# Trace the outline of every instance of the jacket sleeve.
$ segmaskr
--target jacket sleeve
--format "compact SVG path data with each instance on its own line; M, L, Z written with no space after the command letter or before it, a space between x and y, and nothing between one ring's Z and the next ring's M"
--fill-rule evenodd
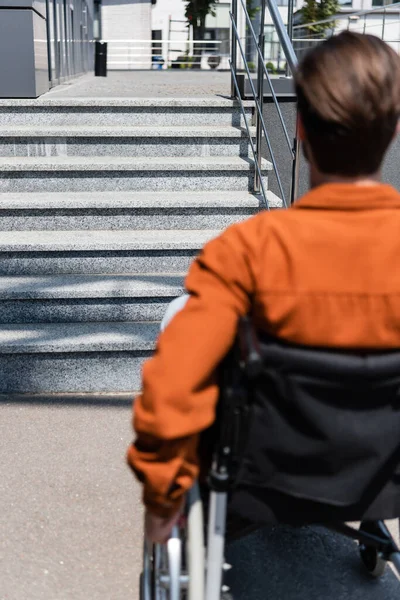
M233 343L239 317L246 314L249 310L254 289L254 241L239 224L228 229L219 237L207 244L192 265L186 280L186 287L190 295L187 304L173 319L159 338L154 356L146 362L143 371L143 390L134 402L134 428L138 437L128 451L128 462L144 486L144 502L149 509L160 516L168 516L174 512L181 502L183 494L190 488L198 473L197 446L200 432L210 426L214 420L218 391L215 375L216 367Z

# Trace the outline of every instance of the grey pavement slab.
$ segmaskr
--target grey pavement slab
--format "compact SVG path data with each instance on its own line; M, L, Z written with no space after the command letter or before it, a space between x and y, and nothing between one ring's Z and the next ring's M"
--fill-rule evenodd
M91 74L83 76L67 84L59 86L44 96L44 98L56 97L60 98L93 97L161 97L209 97L215 95L230 96L230 72L218 71L205 71L181 69L170 69L172 70L148 71L109 71L106 78L95 77Z
M132 351L137 352L150 351L154 349L159 330L159 322L120 322L50 323L2 324L0 328L0 354L65 353Z
M50 99L46 96L35 100L0 100L0 115L1 125L10 128L23 126L42 127L57 126L67 127L79 125L86 128L90 126L115 127L138 127L191 126L220 127L224 125L238 127L245 124L239 104L235 101L215 96L210 98L74 98ZM245 105L245 113L252 123L253 104L248 102Z
M0 157L55 157L59 156L100 157L139 157L148 156L161 158L165 156L178 157L242 156L247 157L250 151L248 138L244 134L240 136L216 137L187 136L151 137L113 137L109 135L97 137L93 136L79 137L60 137L56 135L49 137L3 137L0 142Z
M94 392L98 393L125 392L141 387L140 376L143 361L151 355L153 350L134 351L105 351L95 352L92 350L80 352L57 352L9 353L4 354L0 352L0 393L41 393Z
M0 231L45 230L144 230L184 230L205 230L215 227L216 222L222 228L244 220L255 214L259 209L239 208L234 209L226 208L222 210L208 207L183 209L140 209L76 210L65 211L59 210L26 211L17 213L11 210L8 214L0 213Z
M24 193L0 193L0 210L49 209L87 209L136 208L159 208L160 212L169 208L196 208L209 207L213 208L224 207L250 207L255 208L259 206L260 202L259 196L248 192L223 191L205 192L155 192L149 191L133 192L111 192L52 192L32 194L28 192Z
M74 324L90 322L101 323L128 323L128 331L132 322L145 322L154 321L161 322L173 297L164 297L157 296L153 297L133 298L127 297L92 298L75 298L28 300L0 300L0 324L24 324L41 323L45 324L54 323L70 323Z
M223 127L170 127L160 127L88 126L42 126L6 127L0 128L0 157L94 156L137 157L149 156L153 157L214 156L249 156L249 142L246 131L227 125ZM255 133L252 127L253 138Z
M41 231L5 231L0 233L0 252L30 252L95 251L110 250L114 251L133 250L143 252L147 250L171 250L200 249L205 243L219 234L220 230L125 230L111 231L107 230L71 231Z
M86 274L90 273L103 274L115 273L119 274L164 273L185 273L198 253L201 245L196 249L170 249L128 250L103 249L99 251L94 250L70 251L67 246L63 251L34 250L32 246L25 251L18 251L0 252L0 275L37 275L60 274ZM16 236L20 232L14 232ZM64 232L58 232L61 236ZM84 237L84 230L81 237Z
M24 159L19 159L19 166L14 170L14 165L10 165L8 172L4 172L0 181L0 191L22 193L28 192L37 193L45 192L118 191L128 192L135 191L182 191L186 192L227 190L240 191L254 191L254 172L249 169L228 170L219 168L206 171L193 169L189 170L182 166L175 169L161 170L132 169L128 166L122 170L115 168L108 169L104 158L104 165L99 169L99 162L91 170L81 169L72 165L61 171L55 165L49 170L46 165L41 165L38 161L32 170L20 162ZM263 184L267 185L267 179L265 175ZM109 157L110 162L116 159ZM85 158L80 159L83 163Z
M0 596L2 600L139 600L138 587L142 542L142 511L140 503L140 488L125 465L124 456L132 437L130 426L130 395L66 395L56 396L0 396L2 427L2 452L0 456L0 557L1 563ZM389 569L380 581L371 580L361 569L355 543L317 527L298 529L276 527L263 529L233 544L228 548L227 557L233 566L228 575L235 600L393 600L400 595L400 584Z
M209 137L218 138L240 138L246 135L244 128L227 125L220 127L210 126L183 126L178 128L173 126L137 126L131 127L94 125L85 127L80 125L60 126L55 125L51 126L42 126L27 125L14 127L4 126L0 126L0 138L10 137L14 138L43 137L64 137L71 138L94 137L145 138L198 138L196 137L205 138ZM256 130L253 126L250 130L254 138Z
M252 171L254 167L254 161L249 158L233 156L197 157L146 157L100 157L96 156L86 157L45 157L0 157L0 171L6 172L33 171L113 171L121 172L126 171L205 171L209 173L215 171ZM262 169L271 171L272 167L270 162L262 158Z
M207 109L223 108L228 109L241 107L237 100L220 96L194 97L187 96L181 97L154 97L151 95L144 97L112 97L107 96L79 97L68 97L52 93L43 95L37 99L0 99L0 108L52 108L56 109L67 108L72 108L88 109L100 114L98 109L111 108L146 108L150 109L179 108L200 108L207 113ZM254 101L243 101L244 107L249 108L254 107Z
M0 194L0 231L47 230L113 230L128 229L133 230L212 229L218 221L221 229L243 220L258 212L261 199L256 195L244 192L230 194L226 192L182 193L116 192L56 193L43 194Z
M13 300L20 299L24 300L51 299L110 298L140 298L175 297L183 293L183 274L151 274L147 273L134 275L93 274L77 275L70 274L60 275L13 277L0 277L0 300Z

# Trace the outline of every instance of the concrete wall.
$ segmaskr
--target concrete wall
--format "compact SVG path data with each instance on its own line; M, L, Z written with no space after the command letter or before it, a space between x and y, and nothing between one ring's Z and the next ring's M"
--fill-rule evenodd
M49 90L47 47L46 18L46 5L38 2L34 4L27 1L23 6L20 0L0 0L0 98L34 98Z
M284 191L287 197L290 198L291 164L290 155L283 131L277 116L276 108L272 101L268 100L264 104L264 108L263 112L273 151L275 155L282 181ZM391 184L400 191L400 136L397 137L389 150L384 163L383 176L385 181ZM288 128L290 138L292 141L294 135L295 125L296 103L294 98L280 99L280 105L283 116ZM309 189L308 178L308 171L307 164L302 155L300 161L300 194L304 194ZM269 186L271 190L278 195L280 195L275 175L271 174L269 180ZM269 159L270 157L264 140L263 143L263 156Z
M278 117L277 110L272 100L265 100L263 113L272 148L278 167L286 199L289 203L290 197L291 169L292 160L291 162L290 153L282 127ZM294 98L280 98L280 104L281 112L288 131L290 141L292 142L294 137L295 129L296 102ZM302 194L308 189L308 176L306 164L301 158L300 177L300 190ZM269 188L280 197L281 195L275 174L272 171L269 177ZM263 138L263 156L271 160L265 140Z
M0 0L0 98L35 98L48 91L50 86L56 85L79 74L92 70L94 65L93 54L93 0L30 0Z

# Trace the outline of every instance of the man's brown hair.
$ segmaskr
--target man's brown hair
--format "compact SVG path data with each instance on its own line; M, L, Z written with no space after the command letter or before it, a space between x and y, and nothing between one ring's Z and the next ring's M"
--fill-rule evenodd
M385 153L393 138L400 115L400 58L390 47L377 37L345 31L309 51L300 64L295 77L298 105L309 146L316 166L323 173L353 176L372 174L379 170Z

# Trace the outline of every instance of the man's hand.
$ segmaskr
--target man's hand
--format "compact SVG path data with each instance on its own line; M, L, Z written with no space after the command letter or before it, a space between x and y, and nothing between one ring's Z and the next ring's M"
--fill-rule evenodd
M167 542L173 527L177 524L182 514L182 508L180 508L173 516L166 518L159 517L146 510L145 515L145 536L148 541L152 543L158 543L163 544Z

